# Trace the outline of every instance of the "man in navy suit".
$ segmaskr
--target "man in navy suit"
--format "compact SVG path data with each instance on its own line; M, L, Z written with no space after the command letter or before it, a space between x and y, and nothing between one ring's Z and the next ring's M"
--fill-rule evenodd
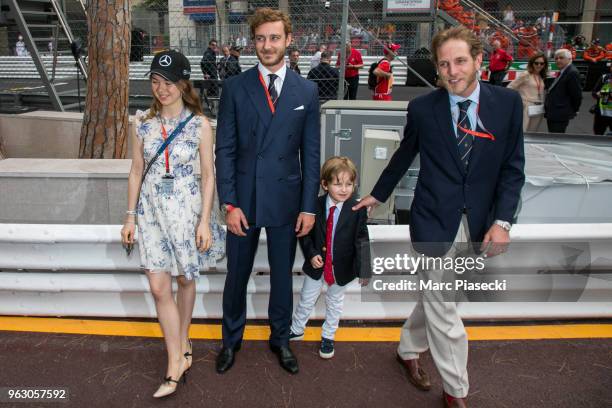
M252 269L261 228L266 228L271 290L268 311L271 332L269 346L277 355L281 366L291 373L298 373L298 362L289 347L289 333L292 311L292 274L297 238L307 235L314 224L318 189L320 157L320 126L317 84L306 80L287 68L284 59L285 49L291 42L292 23L284 12L270 9L258 9L250 20L251 32L259 62L257 66L225 81L222 92L216 138L216 172L219 201L226 215L227 235L227 263L228 271L224 287L222 328L223 346L216 360L217 372L222 373L232 368L236 351L240 350L246 319L246 305L247 285Z
M559 49L554 53L555 62L560 71L557 77L553 82L547 91L545 102L545 116L547 120L548 131L552 133L565 133L570 119L574 118L579 110L582 100L582 92L580 84L580 76L578 71L572 62L572 55L570 51L566 49Z
M478 82L477 77L482 61L482 45L470 30L462 26L439 32L432 41L433 59L438 71L442 88L415 99L409 104L403 140L369 195L353 208L372 207L387 200L417 154L420 153L420 171L411 208L410 232L414 256L421 254L431 257L454 257L458 255L458 242L483 243L476 251L485 251L490 256L503 252L510 239L509 231L517 209L524 180L524 152L522 128L522 105L520 96L515 91ZM468 346L466 333L455 303L447 301L440 291L424 291L403 328L397 358L406 369L409 381L423 391L432 387L427 376L418 363L419 354L429 349L443 381L445 407L465 407L468 392L467 357ZM421 280L443 281L447 278L441 270L418 270Z

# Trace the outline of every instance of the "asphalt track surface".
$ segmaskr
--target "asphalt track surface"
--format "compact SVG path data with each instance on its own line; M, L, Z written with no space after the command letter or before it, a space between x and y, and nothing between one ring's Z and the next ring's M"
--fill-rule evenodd
M186 406L209 407L302 407L307 408L330 407L441 407L442 384L429 353L421 355L421 363L433 382L430 392L419 391L408 383L402 368L395 360L397 341L372 342L346 341L336 343L336 356L330 360L322 360L318 355L318 341L291 342L291 346L299 360L300 372L293 376L283 371L265 341L245 341L233 368L224 375L216 374L214 367L215 356L220 346L219 340L194 340L194 362L185 384L179 384L176 394L160 402L151 397L165 374L165 350L162 338L0 331L0 387L56 387L68 389L69 401L65 403L40 402L0 403L0 406L29 407L167 407ZM612 338L582 339L470 341L468 370L471 384L468 402L470 407L496 408L517 407L588 407L599 408L612 406ZM311 323L320 327L320 321Z

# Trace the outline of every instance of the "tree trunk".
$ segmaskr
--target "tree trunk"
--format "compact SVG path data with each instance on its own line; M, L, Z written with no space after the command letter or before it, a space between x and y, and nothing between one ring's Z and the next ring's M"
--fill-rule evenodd
M125 158L128 138L129 64L130 38L131 33L130 22L129 0L89 0L87 13L89 30L88 41L88 76L86 101L80 140L79 158Z

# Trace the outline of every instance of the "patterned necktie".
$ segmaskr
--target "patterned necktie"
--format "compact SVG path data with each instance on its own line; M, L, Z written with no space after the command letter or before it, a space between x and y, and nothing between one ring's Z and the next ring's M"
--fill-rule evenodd
M327 219L326 228L326 251L324 267L324 279L326 283L330 286L334 283L333 268L332 263L332 254L333 250L332 245L333 245L332 240L334 213L336 209L336 206L331 206L329 210L329 214Z
M279 77L275 74L269 74L269 82L268 91L270 95L273 104L275 105L276 102L278 98L278 94L274 85L274 81Z
M472 128L467 112L471 101L466 99L465 101L457 103L459 110L459 116L457 126L457 138L456 138L459 155L466 169L467 169L473 142L473 137L462 129L467 129L471 130Z

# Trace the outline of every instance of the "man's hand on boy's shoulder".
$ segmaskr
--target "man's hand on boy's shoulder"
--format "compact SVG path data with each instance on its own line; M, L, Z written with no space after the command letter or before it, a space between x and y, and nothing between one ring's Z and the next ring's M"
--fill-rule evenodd
M365 197L364 197L358 201L358 203L354 206L352 208L353 211L357 211L361 209L362 208L367 207L369 212L369 209L377 207L380 203L377 199L370 195L369 195Z

